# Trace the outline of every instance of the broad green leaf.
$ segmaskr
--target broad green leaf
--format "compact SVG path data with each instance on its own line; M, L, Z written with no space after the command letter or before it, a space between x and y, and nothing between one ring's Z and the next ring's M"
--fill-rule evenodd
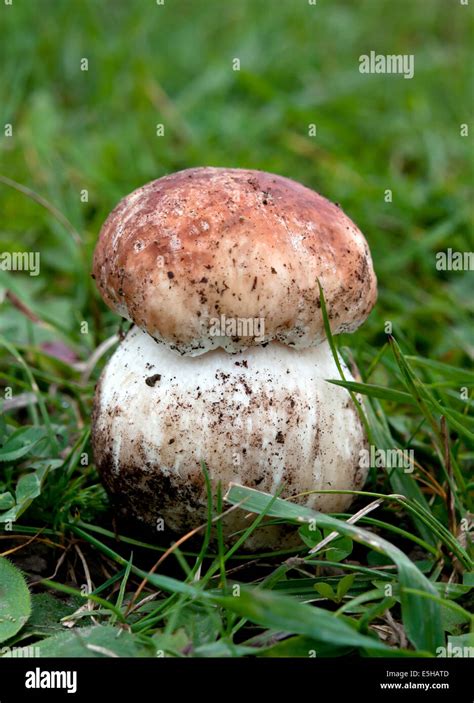
M15 504L15 500L10 492L7 492L0 494L0 510L6 510L10 508Z
M180 628L171 633L161 632L161 631L154 634L151 639L155 648L155 656L160 656L162 652L166 656L179 656L183 651L189 647L190 641L188 636L184 628Z
M351 539L347 537L340 537L327 544L329 545L320 552L330 561L341 561L351 554L353 549L353 543ZM325 531L325 536L329 535L329 530Z
M15 495L15 502L13 506L5 512L0 515L0 523L10 521L8 520L16 521L27 509L35 498L40 495L46 478L50 471L56 469L64 463L61 459L51 459L47 460L37 460L32 466L37 469L32 472L25 474L18 480Z
M175 622L175 626L182 626L189 637L194 648L215 641L220 633L221 627L221 619L216 606L208 606L207 608L202 604L194 603L190 603L181 608L178 614Z
M27 623L19 635L22 639L33 636L40 637L45 637L56 632L64 632L65 628L61 621L62 618L72 615L75 611L83 605L83 601L71 598L68 602L59 599L47 592L45 593L33 594L31 598L31 615ZM91 625L89 620L82 621L78 620L76 626L80 626L84 621L84 625Z
M48 440L48 434L45 428L33 426L34 427L20 428L14 432L0 449L0 462L10 462L15 461L28 455L33 453L33 451L41 441Z
M334 591L331 586L327 583L324 582L314 583L314 589L322 596L330 600L335 600L336 595Z
M18 481L15 494L17 505L25 505L26 508L34 499L40 495L43 482L46 475L50 467L49 463L40 467L35 471L30 473L24 474Z
M352 552L353 546L352 541L346 537L338 537L330 542L318 552L321 555L329 561L340 561L348 556ZM312 548L318 545L322 539L328 536L331 531L326 529L323 533L312 525L304 524L299 529L300 536L306 545Z
M150 656L152 652L145 649L136 639L133 635L125 630L107 625L97 625L88 627L76 628L60 633L34 643L34 656L47 657L61 658L66 657L80 658L89 657L102 658L135 657ZM15 652L16 656L31 657L31 647L24 647Z
M14 636L26 624L31 612L31 600L29 590L21 572L12 565L7 559L0 557L0 642L4 642Z
M314 527L311 525L305 524L300 527L298 531L301 538L306 545L311 548L317 545L323 538L322 533L319 529L311 529Z
M337 589L337 596L339 600L343 599L352 586L355 579L355 574L348 574L341 579L338 584Z

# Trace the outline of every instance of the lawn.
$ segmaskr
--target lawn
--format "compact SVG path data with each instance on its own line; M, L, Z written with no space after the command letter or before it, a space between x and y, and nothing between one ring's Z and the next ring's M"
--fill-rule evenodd
M359 655L439 656L448 647L474 647L472 605L472 502L474 450L473 383L473 274L468 265L442 267L443 253L473 251L472 212L473 7L454 0L317 0L241 0L227 3L217 0L140 0L100 3L90 0L15 0L0 7L0 228L2 260L0 271L0 650L7 657L19 646L42 656L147 656L312 657ZM290 502L237 487L210 508L214 514L244 499L257 527L263 513L280 522L299 523L300 545L293 550L254 554L210 540L210 522L195 539L170 548L170 541L116 521L95 468L89 440L94 386L113 348L107 341L121 329L120 319L103 305L91 277L92 255L102 222L121 197L151 180L184 168L204 165L255 168L288 176L337 201L367 236L379 284L379 299L367 322L355 333L332 339L345 359L360 370L356 385L345 385L364 396L369 440L375 450L414 450L413 472L372 465L367 482L347 514L317 515ZM414 55L414 77L359 72L359 57L370 53ZM40 254L39 272L8 270L6 253ZM335 529L337 538L316 546ZM346 522L361 509L357 522Z

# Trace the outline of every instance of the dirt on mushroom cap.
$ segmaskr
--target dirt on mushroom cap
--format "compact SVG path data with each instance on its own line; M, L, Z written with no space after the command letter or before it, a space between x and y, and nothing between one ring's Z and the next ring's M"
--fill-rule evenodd
M323 286L333 333L354 330L365 320L376 300L376 280L367 242L356 226L338 207L317 193L288 178L254 170L209 168L185 170L151 182L124 198L113 211L103 226L94 257L94 273L101 295L110 307L180 353L198 355L219 345L232 352L276 339L297 349L319 344L325 337L319 298L318 279ZM264 319L264 333L260 336L236 333L219 335L211 333L212 322L223 317L229 319Z

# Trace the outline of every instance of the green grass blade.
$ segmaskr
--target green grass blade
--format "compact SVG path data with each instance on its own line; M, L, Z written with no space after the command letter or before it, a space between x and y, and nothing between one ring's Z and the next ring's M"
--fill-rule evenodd
M440 609L437 603L431 601L429 605L416 594L405 593L404 588L413 588L437 595L434 587L403 552L399 548L382 538L358 527L332 517L280 499L274 500L270 508L267 507L272 496L255 490L232 484L225 498L231 504L245 503L245 509L257 513L267 509L269 515L287 519L294 522L304 523L315 521L317 526L333 530L341 534L346 535L370 548L385 554L396 564L400 583L403 621L409 638L417 648L432 652L444 642Z

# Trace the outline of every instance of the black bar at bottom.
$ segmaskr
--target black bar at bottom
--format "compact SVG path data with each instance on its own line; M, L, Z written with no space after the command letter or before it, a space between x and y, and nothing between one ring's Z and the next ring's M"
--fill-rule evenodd
M264 695L267 700L273 695L278 700L290 694L296 699L301 695L319 699L325 694L338 701L352 701L356 695L366 701L401 700L454 700L460 703L474 699L469 693L472 683L473 659L367 659L354 657L335 659L254 659L186 659L168 658L146 659L113 659L104 657L91 659L4 659L0 659L0 703L18 703L40 700L94 701L98 696L117 701L157 700L174 692L181 697L187 695L239 696L242 702Z

